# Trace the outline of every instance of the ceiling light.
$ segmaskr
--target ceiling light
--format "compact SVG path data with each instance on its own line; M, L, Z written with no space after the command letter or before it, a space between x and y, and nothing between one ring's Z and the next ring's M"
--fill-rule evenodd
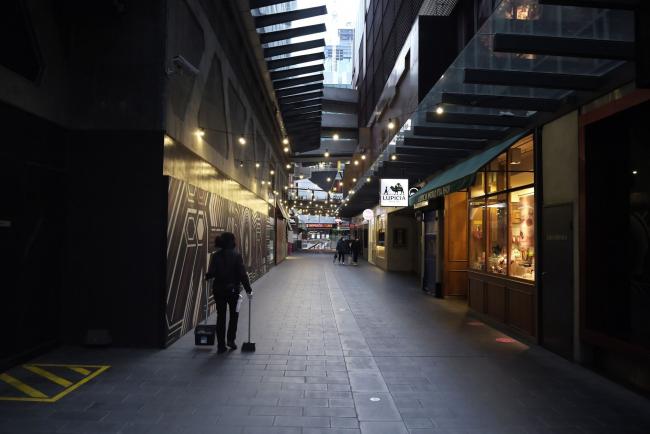
M284 147L284 152L287 153L289 152L289 147L287 146Z
M246 139L242 136L241 135L238 139L239 144L241 145L245 145L246 143Z
M289 140L288 138L284 138L282 142L284 145L288 145L289 144Z
M356 183L357 182L357 178L353 178L353 182Z
M330 154L328 150L326 148L325 154L324 152L324 157L327 158L331 155Z
M331 182L331 177L327 177L326 180L327 182Z
M364 160L366 159L366 155L364 154L365 155L361 155L361 159Z
M339 140L339 134L335 133L332 137L335 141Z
M258 162L256 162L255 165L256 168L259 168L260 167L260 163Z
M359 163L359 161L358 160L354 160L354 164L356 167Z
M436 114L440 115L444 113L444 110L442 106L438 106L435 111L436 113Z
M392 154L390 158L392 158L390 159L394 161L397 160L397 156L394 154L393 155Z
M387 125L389 130L391 130L395 128L395 124L393 120L391 120L393 119L389 120L388 125Z
M275 173L275 171L274 170L270 170L270 175L274 175Z
M289 165L288 163L286 166L287 169L290 169L291 167L290 163Z
M239 167L243 167L244 165L243 161L240 160L239 165Z
M367 177L366 180L366 182L369 182L367 183L371 182L371 178L369 177Z
M195 135L200 138L204 137L205 133L206 132L202 129L198 129L195 131Z

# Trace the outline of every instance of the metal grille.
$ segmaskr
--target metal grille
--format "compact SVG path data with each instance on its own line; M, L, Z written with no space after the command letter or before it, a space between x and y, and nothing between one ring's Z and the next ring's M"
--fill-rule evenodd
M458 0L424 0L424 1L420 9L419 15L436 16L447 16L451 13L455 6L458 2Z

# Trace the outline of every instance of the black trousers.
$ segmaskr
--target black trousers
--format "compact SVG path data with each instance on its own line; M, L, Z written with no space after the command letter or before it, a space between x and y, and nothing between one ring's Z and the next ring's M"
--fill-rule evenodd
M216 328L216 336L219 349L225 347L226 343L225 339L226 333L226 311L229 307L229 320L227 332L227 342L234 341L236 338L238 319L239 314L236 310L236 307L239 300L239 293L231 293L215 292L214 295L217 313Z
M358 262L358 253L360 252L356 251L353 251L352 256L353 254L353 262L356 263Z

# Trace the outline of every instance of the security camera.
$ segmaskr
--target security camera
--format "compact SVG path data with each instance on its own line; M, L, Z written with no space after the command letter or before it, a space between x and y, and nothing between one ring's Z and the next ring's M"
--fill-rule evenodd
M178 68L186 71L194 75L198 75L201 71L181 55L176 55L172 60L173 64Z

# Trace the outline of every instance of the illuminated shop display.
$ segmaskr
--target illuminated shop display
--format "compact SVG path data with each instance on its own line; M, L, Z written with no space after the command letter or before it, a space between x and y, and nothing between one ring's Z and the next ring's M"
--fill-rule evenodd
M470 188L469 213L469 265L471 269L529 280L535 280L535 214L534 191L534 150L532 136L527 136L496 158L477 173L473 184Z

